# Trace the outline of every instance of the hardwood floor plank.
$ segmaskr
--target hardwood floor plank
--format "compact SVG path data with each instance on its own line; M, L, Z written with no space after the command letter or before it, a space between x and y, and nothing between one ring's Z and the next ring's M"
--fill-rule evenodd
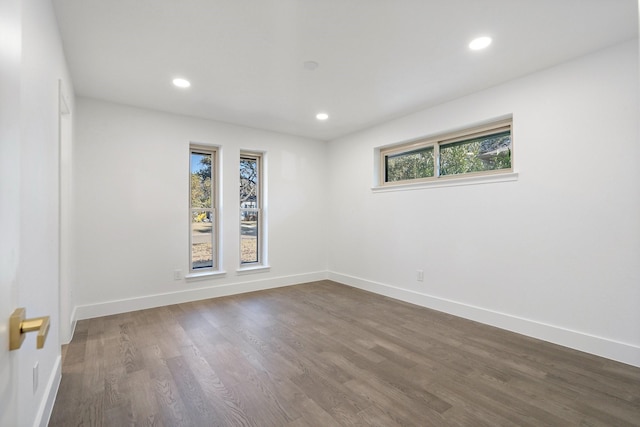
M68 344L65 359L65 366L66 372L76 372L80 373L84 368L85 354L86 350L87 330L83 331L76 331L72 342Z
M204 393L198 381L189 368L183 357L175 357L166 360L168 368L171 373L173 381L176 385L179 398L189 415L189 417L195 425L205 425L209 420L213 418L214 414L208 401L204 399Z
M165 424L173 426L193 426L197 425L191 418L187 409L178 391L178 388L172 379L165 377L163 378L156 378L152 380L154 393Z
M277 398L273 395L260 377L251 375L244 382L240 383L235 386L235 392L241 397L242 407L247 417L253 421L254 425L268 427L272 426L274 427L286 425L293 420L293 419Z
M388 386L374 379L370 379L355 380L349 381L345 385L351 392L362 397L370 400L372 404L367 408L359 413L365 413L372 408L387 408L385 417L393 420L393 423L401 425L412 425L416 424L417 420L430 419L433 423L438 422L443 423L443 417L431 409L411 400L409 396L398 390ZM393 408L390 412L388 408Z
M155 396L151 380L146 370L135 372L127 376L128 389L130 390L131 406L131 423L136 426L152 427L160 427L165 426L162 420Z
M328 412L324 410L314 401L310 399L306 399L300 403L299 409L303 416L295 420L288 424L289 427L315 427L319 426L328 427L336 427L341 426Z
M82 373L68 372L64 374L64 381L61 381L56 400L55 409L52 413L50 420L50 425L56 426L73 425L80 425L79 421L82 396Z
M104 416L105 410L103 403L104 396L103 393L99 393L91 395L86 395L82 397L76 402L78 405L71 409L73 410L74 425L85 426L101 426L105 424ZM62 425L68 425L63 423Z
M210 404L213 415L211 419L212 425L248 425L249 423L240 406L240 403L235 395L223 383L215 371L209 364L202 355L200 349L194 345L189 347L182 347L181 350L183 356L199 383L203 393L203 398L207 400Z
M408 424L402 424L398 423L394 420L386 413L382 410L376 406L371 406L357 414L361 420L361 424L365 426L380 427L400 427Z
M96 418L83 418L82 426L117 426L115 425L123 426L132 425L131 414L132 411L131 406L131 402L127 401L119 405L104 410L104 414L92 414ZM86 408L91 409L91 406L85 405Z
M258 427L347 426L598 426L640 426L640 369L367 292L326 281L312 283L78 321L72 342L65 347L61 382L49 425L53 426L254 426Z
M120 406L124 404L128 398L127 394L128 392L127 386L125 381L126 379L126 368L123 366L118 369L110 370L105 376L104 383L103 396L104 406L108 409Z

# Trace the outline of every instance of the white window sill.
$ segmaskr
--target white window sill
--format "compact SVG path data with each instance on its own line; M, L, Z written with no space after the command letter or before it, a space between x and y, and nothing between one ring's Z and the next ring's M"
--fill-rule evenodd
M185 279L188 281L202 280L206 279L217 278L226 276L226 272L224 271L209 271L205 272L192 273L185 275Z
M383 192L402 191L435 188L472 185L493 183L517 181L519 175L516 171L512 173L505 173L465 177L445 178L441 178L437 180L423 182L396 184L391 184L383 186L376 186L371 188L373 193Z
M256 265L252 266L242 267L237 270L236 271L238 275L257 273L270 271L270 266L268 265Z

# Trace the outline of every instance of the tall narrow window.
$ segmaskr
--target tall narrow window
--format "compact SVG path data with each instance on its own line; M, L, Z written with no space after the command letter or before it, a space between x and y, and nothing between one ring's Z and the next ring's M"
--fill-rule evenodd
M217 236L216 197L215 193L216 187L215 179L216 157L215 148L191 145L190 150L190 272L200 272L218 269L216 252L217 246Z
M240 156L240 250L240 262L242 267L251 264L262 264L262 239L263 235L262 224L262 195L263 191L262 174L262 156L259 154L242 152Z

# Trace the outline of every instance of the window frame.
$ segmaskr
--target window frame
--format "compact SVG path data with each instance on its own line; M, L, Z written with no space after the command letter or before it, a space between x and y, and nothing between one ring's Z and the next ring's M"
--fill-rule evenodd
M266 266L266 232L265 227L266 223L265 218L265 196L266 192L265 185L265 158L265 153L261 152L245 150L241 150L238 159L238 169L240 166L240 162L244 159L252 160L256 161L257 171L256 208L244 208L238 205L239 235L239 271L259 269ZM243 212L255 212L257 215L257 225L258 229L256 239L257 260L249 262L242 262L242 222L241 218ZM238 170L238 178L240 181L239 168Z
M189 233L188 256L189 262L187 278L213 274L221 272L220 229L219 198L219 147L205 144L190 143L189 148L188 193L189 197L188 208L188 227ZM212 267L193 268L193 211L209 211L213 217L211 239ZM194 153L201 154L211 155L211 206L206 208L196 207L192 206L191 193L191 168L192 170L191 158Z
M513 118L509 117L493 121L480 125L466 128L429 137L379 148L377 160L379 166L376 184L378 188L391 188L410 184L433 183L445 180L466 180L470 178L513 174L514 166ZM440 149L448 145L509 130L511 139L510 150L511 167L498 169L447 175L441 175L441 163ZM387 157L410 153L433 146L434 164L434 176L386 182L387 167Z

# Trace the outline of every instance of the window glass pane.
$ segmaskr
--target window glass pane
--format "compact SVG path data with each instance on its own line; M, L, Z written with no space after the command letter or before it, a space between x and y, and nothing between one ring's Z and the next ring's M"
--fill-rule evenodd
M258 163L257 159L247 158L240 158L240 208L251 208L255 209L258 208Z
M191 234L192 232L191 241L192 245L191 250L192 269L207 268L211 268L214 266L213 261L213 226L214 220L212 211L203 211L193 210L192 213Z
M417 150L391 155L385 156L385 182L391 182L415 179L433 177L434 175L434 151L433 147L425 147Z
M247 211L241 210L240 216L241 222L241 263L253 263L258 262L258 211Z
M212 155L207 153L202 153L192 152L190 163L190 181L191 207L198 208L212 208L212 173Z
M498 133L448 144L444 144L440 146L440 175L451 175L511 168L511 135L510 131Z

